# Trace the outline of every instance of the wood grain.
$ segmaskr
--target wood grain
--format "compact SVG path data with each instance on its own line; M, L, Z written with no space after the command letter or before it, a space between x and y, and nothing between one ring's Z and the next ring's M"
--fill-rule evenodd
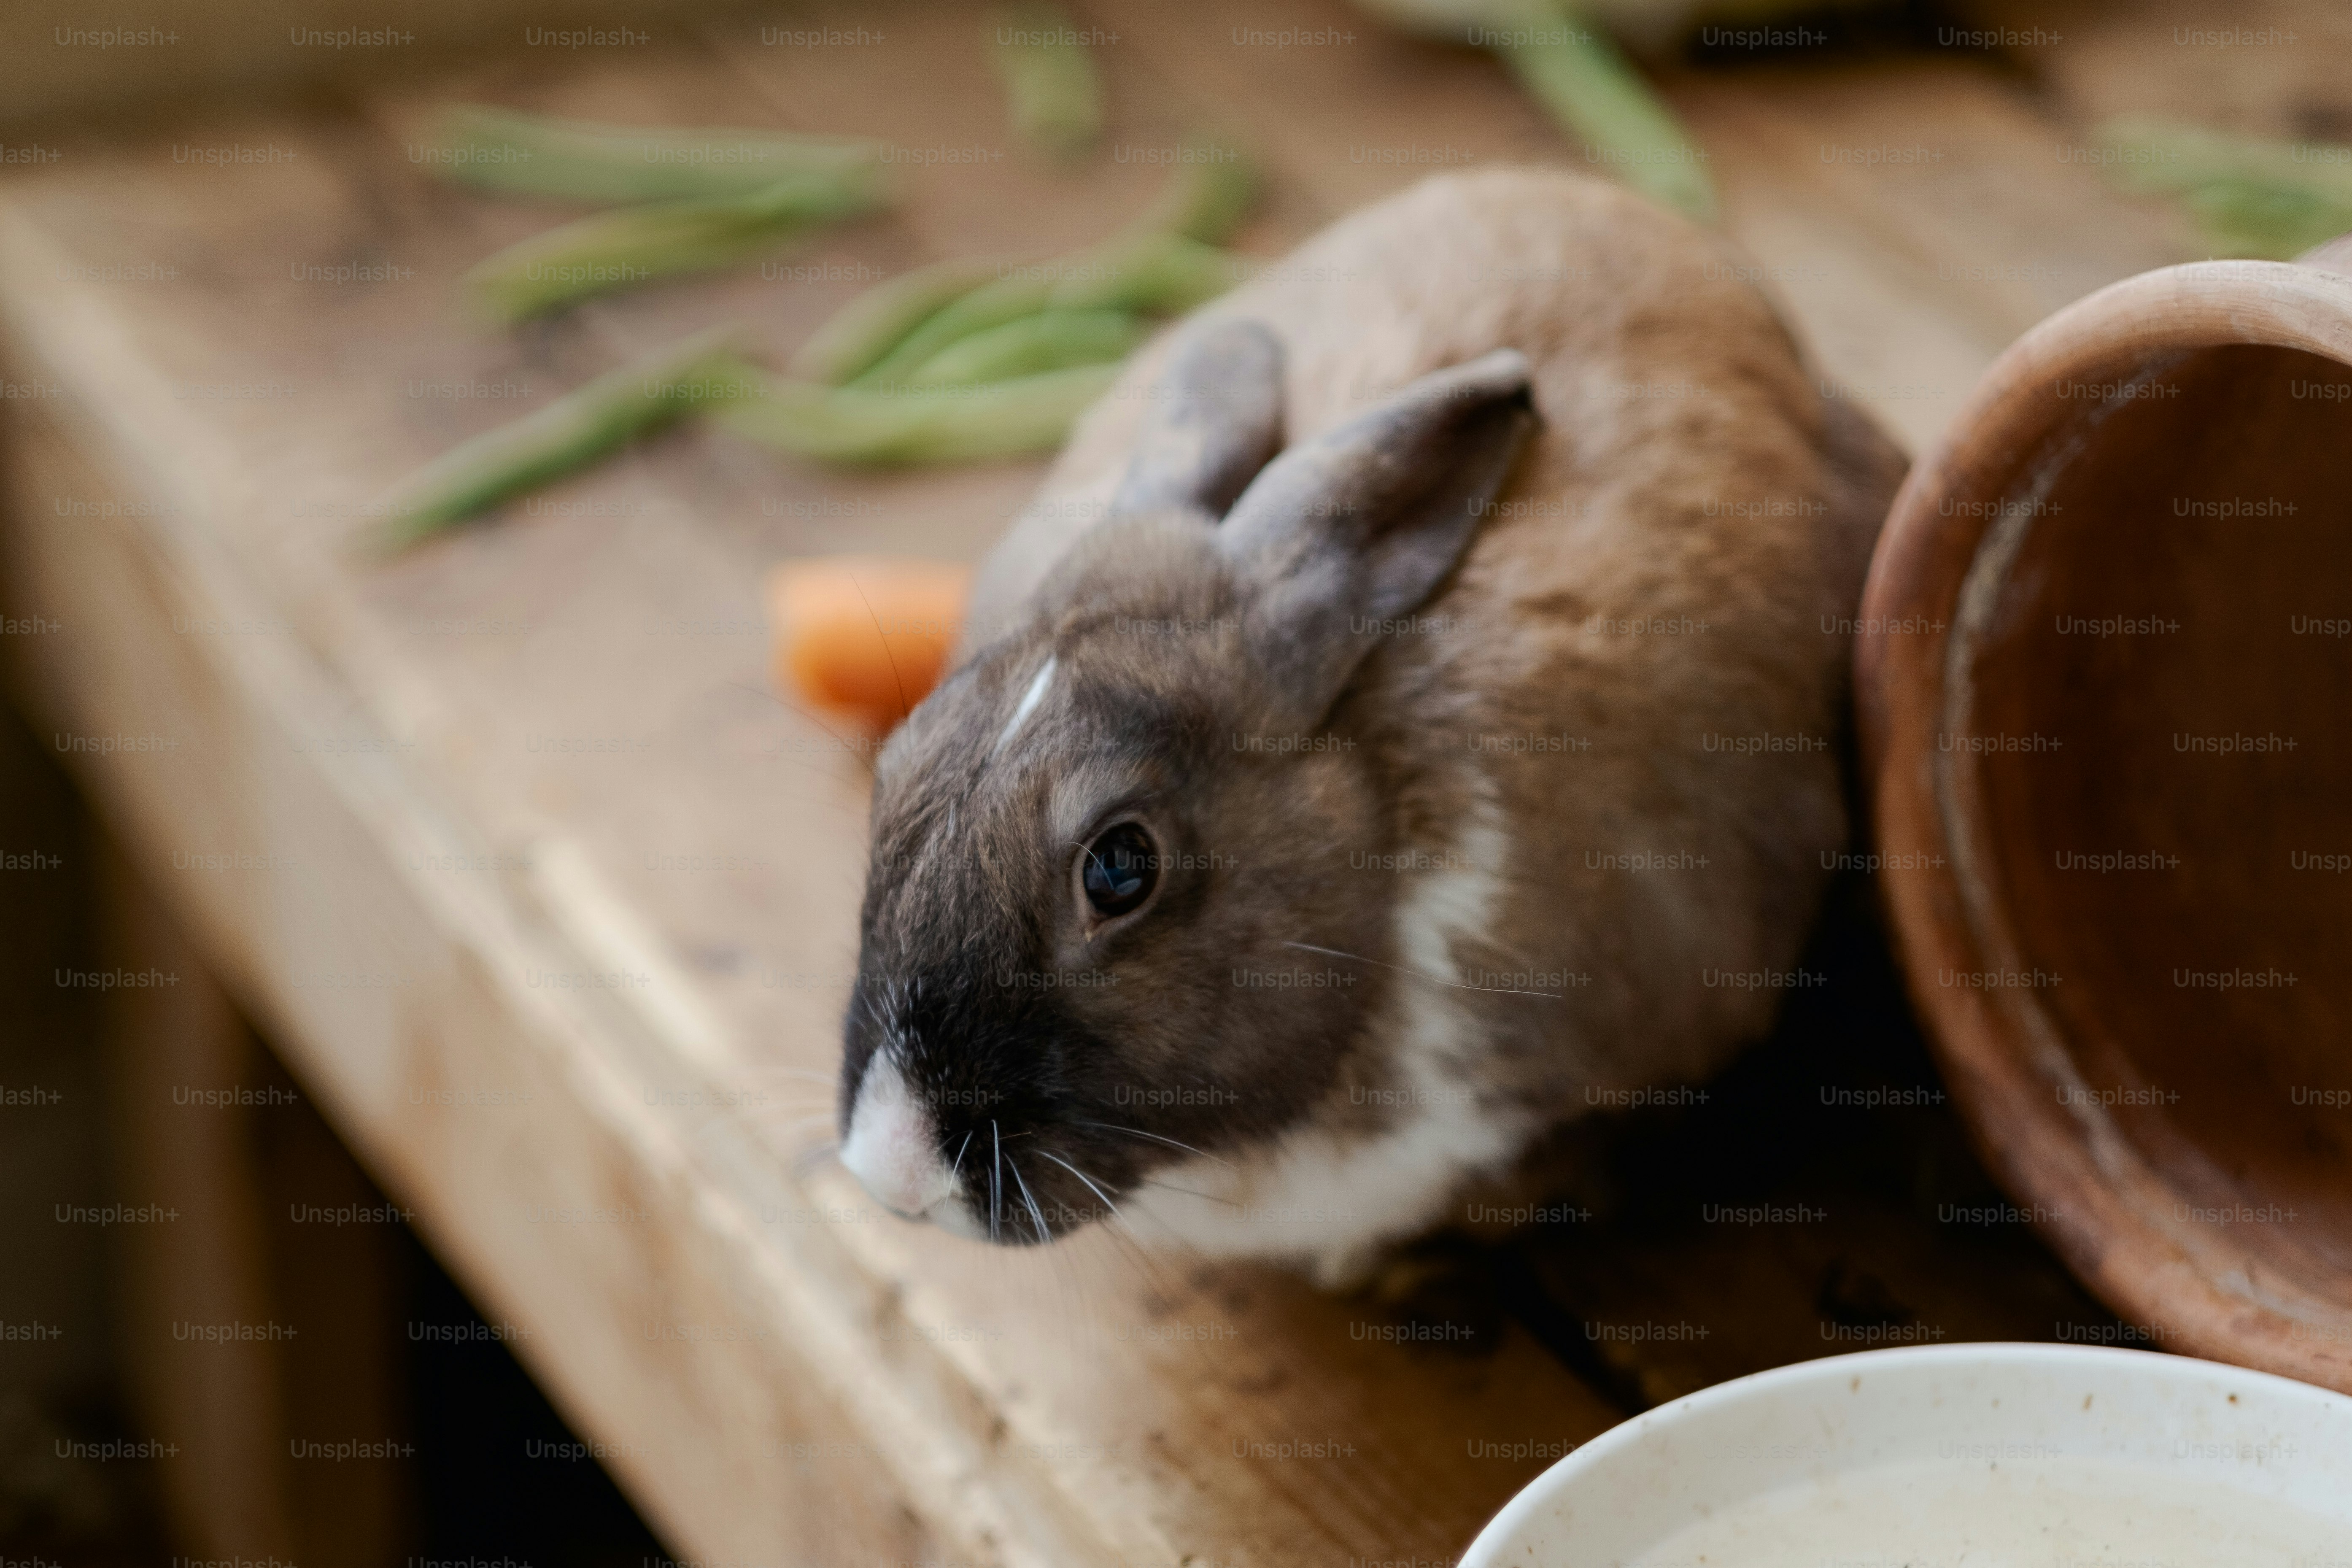
M466 266L552 216L431 184L407 154L436 89L372 97L348 113L224 112L0 187L0 331L11 376L55 390L15 407L5 449L14 577L66 631L26 650L37 700L60 732L155 736L171 749L68 757L150 872L178 848L267 857L262 869L153 877L333 1121L488 1310L532 1330L520 1353L679 1551L715 1561L1328 1563L1346 1557L1448 1557L1545 1461L1617 1418L1530 1310L1496 1313L1459 1357L1383 1342L1378 1304L1319 1297L1288 1276L1134 1255L1103 1234L1036 1256L988 1252L884 1221L836 1170L793 1163L824 1140L864 849L859 758L765 693L760 574L777 556L842 549L974 556L1034 483L1034 464L877 476L801 468L704 430L680 430L390 564L352 552L385 487L426 457L648 345L736 318L779 360L858 279L744 270L591 305L508 335L468 319L457 286ZM1983 364L2041 309L2168 256L2160 224L2032 158L2056 132L2039 109L1976 68L1937 61L1904 73L1746 73L1670 84L1720 157L1730 227L1758 252L1823 367L1915 446L1934 437ZM1072 174L1020 161L908 166L901 212L809 240L783 262L892 272L941 254L1051 250L1103 231L1149 198L1157 171L1116 154L1205 128L1246 138L1273 177L1244 244L1265 253L1424 172L1415 147L1478 161L1577 158L1480 55L1392 38L1313 0L1162 8L1122 0L1085 10L1110 29L1111 152ZM1002 147L1003 111L962 10L887 4L856 13L889 41L873 50L760 48L731 24L612 63L493 62L449 78L445 93L642 121L777 123L886 133L908 147ZM1636 1366L1636 1389L1665 1390L1798 1353L1812 1319L1775 1309L1738 1356ZM1822 162L1820 145L1881 142L1917 122L1951 152L1942 175ZM1356 41L1312 52L1232 44L1235 26L1351 28ZM260 166L175 165L171 143L282 147ZM1759 1296L1801 1301L1811 1265L1759 1263ZM1941 258L1965 267L2043 259L2053 276L1938 278ZM1621 1309L1553 1281L1576 1312ZM378 268L369 281L310 281L338 267Z

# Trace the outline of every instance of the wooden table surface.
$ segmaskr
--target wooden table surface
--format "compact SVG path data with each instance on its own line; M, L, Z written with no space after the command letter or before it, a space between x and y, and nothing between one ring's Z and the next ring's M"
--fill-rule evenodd
M892 1L805 17L880 35L864 47L763 47L756 16L589 58L491 62L446 83L64 141L69 156L0 184L0 318L7 399L7 614L56 623L11 644L17 683L143 869L345 1135L488 1310L533 1330L520 1352L679 1553L716 1562L1278 1564L1449 1559L1525 1480L1633 1408L1766 1365L1880 1343L2078 1335L2128 1340L2000 1207L1938 1091L1874 928L1867 880L1849 878L1809 964L1835 978L1699 1104L1596 1129L1576 1145L1591 1195L1568 1222L1418 1247L1370 1296L1330 1298L1280 1272L1140 1252L1099 1231L1040 1254L992 1252L890 1220L835 1165L797 1158L824 1142L864 858L858 760L765 693L761 571L782 556L842 551L977 555L1035 483L1035 464L873 475L793 463L708 430L684 429L389 564L351 550L384 488L427 457L645 348L734 319L777 361L862 281L940 255L1059 248L1099 235L1148 199L1160 171L1119 153L1215 126L1261 153L1270 190L1239 244L1268 255L1416 174L1381 149L1440 149L1451 163L1581 162L1483 56L1402 40L1318 0L1088 3L1114 106L1106 153L1063 171L1009 147L976 12ZM2202 251L2169 210L2121 198L2063 153L2096 112L2208 105L2253 130L2297 111L2246 87L2263 61L2156 47L2171 11L2077 8L2024 70L1977 52L1776 61L1668 79L1725 192L1726 212L1833 380L1913 448L1935 437L1992 354L2048 310L2117 278ZM783 259L846 275L736 273L605 300L512 333L469 321L455 285L464 268L549 216L436 184L409 156L426 110L455 96L624 121L789 125L1002 156L907 167L898 212L816 237ZM1240 28L1339 27L1347 41L1281 49L1234 44ZM187 147L268 149L257 163L194 163ZM1408 1322L1453 1325L1436 1349L1394 1343ZM1842 148L1932 153L1876 163Z

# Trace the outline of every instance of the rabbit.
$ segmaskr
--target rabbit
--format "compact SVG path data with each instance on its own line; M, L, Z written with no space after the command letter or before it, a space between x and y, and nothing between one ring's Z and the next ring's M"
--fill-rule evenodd
M1556 172L1508 169L1432 178L1349 217L1148 345L1079 425L1040 493L982 566L950 669L877 753L868 871L839 1089L840 1159L879 1203L963 1237L1043 1244L1097 1219L1197 1255L1281 1259L1345 1285L1595 1101L1706 1078L1767 1027L1848 834L1840 762L1853 606L1904 459L1864 414L1825 395L1735 247L1606 183Z

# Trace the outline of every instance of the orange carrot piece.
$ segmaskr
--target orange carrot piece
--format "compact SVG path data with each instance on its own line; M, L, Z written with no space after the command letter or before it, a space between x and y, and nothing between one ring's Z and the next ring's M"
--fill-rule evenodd
M834 556L784 562L771 572L766 587L774 640L772 677L785 696L847 721L873 738L887 733L935 686L960 636L971 569L964 563L919 559Z

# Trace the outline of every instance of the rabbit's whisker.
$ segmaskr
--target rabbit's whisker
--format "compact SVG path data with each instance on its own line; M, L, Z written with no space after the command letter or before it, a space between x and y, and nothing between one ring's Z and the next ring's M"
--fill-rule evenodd
M1017 1162L1013 1163L1012 1169L1033 1222L1036 1227L1041 1243L1049 1242L1052 1238L1038 1205L1018 1169Z
M1168 1190L1238 1208L1244 1206L1238 1201L1221 1197L1189 1188L1148 1178L1140 1179L1139 1184Z
M1167 1144L1234 1169L1239 1169L1229 1162L1176 1140L1132 1128L1072 1118L1073 1124L1119 1131Z
M1104 1203L1113 1215L1125 1223L1125 1216L1106 1192L1075 1165L1042 1149L1040 1153L1045 1158L1062 1166L1076 1177L1097 1197Z
M886 632L867 596L854 572L849 574L850 580L869 615L891 670L900 703L902 720L910 714L911 707Z

